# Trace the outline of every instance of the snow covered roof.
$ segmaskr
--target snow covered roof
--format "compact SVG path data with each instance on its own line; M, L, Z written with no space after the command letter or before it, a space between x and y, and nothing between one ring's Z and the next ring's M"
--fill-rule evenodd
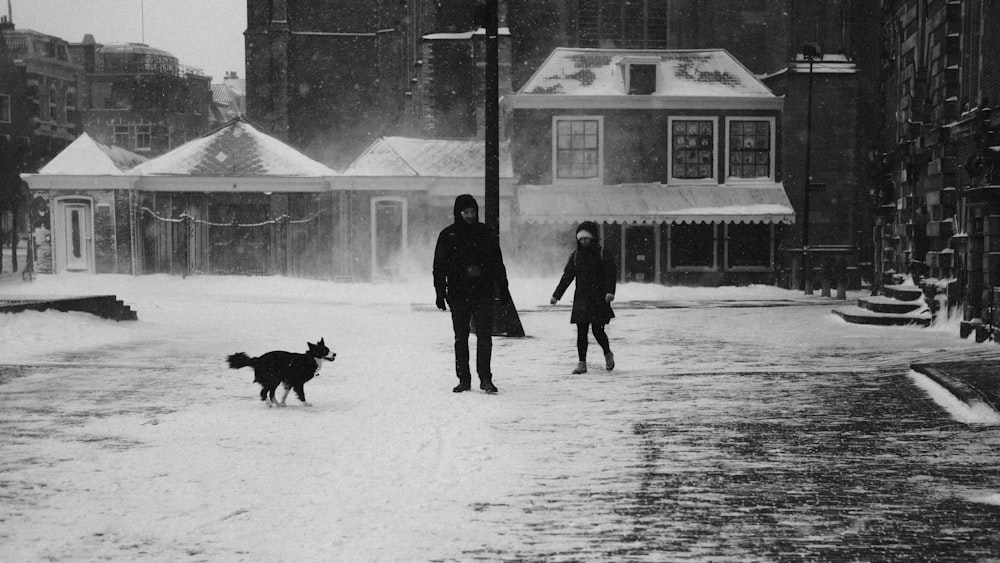
M643 97L775 97L772 92L730 54L722 49L700 50L645 50L556 48L516 95L534 95L565 96L627 96L625 75L630 64L656 65L656 88L654 93Z
M311 159L279 140L256 129L241 117L227 123L214 131L187 143L157 158L151 160L133 169L137 174L149 176L158 175L221 176L227 177L270 176L320 177L337 175L335 171L320 163Z
M376 141L345 170L344 176L411 176L434 177L483 177L485 166L485 142L481 140L460 140L424 139L401 137L383 137ZM506 144L500 146L500 177L513 178L510 156Z
M39 175L64 175L76 176L80 175L101 176L111 175L119 176L147 159L120 147L105 145L98 142L84 132L39 171Z
M750 185L728 186L640 184L585 186L572 185L522 186L517 193L521 221L544 223L573 223L589 219L611 222L726 223L793 223L795 219L794 211L781 183L761 182Z

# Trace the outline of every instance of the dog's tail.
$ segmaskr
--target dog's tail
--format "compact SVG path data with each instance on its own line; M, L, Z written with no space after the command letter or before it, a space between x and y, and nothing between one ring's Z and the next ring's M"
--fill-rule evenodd
M228 356L227 360L230 368L237 369L250 366L254 366L256 358L250 358L246 353L241 352Z

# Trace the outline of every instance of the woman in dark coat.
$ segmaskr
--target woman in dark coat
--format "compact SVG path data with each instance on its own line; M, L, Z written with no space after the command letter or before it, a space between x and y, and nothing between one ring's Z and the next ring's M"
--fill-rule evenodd
M577 229L577 248L570 257L560 281L550 301L554 306L562 296L575 277L576 283L572 312L570 322L577 325L577 334L578 364L572 373L577 374L587 372L588 329L592 330L594 337L603 350L606 363L606 369L610 371L614 368L615 362L604 327L615 316L611 307L616 288L616 269L613 257L606 255L599 243L599 226L591 221L584 221Z

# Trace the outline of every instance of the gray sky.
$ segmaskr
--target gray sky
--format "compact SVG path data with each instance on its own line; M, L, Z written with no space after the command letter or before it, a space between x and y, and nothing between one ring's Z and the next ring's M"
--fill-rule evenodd
M10 0L14 24L20 29L30 29L59 37L78 44L88 32L100 43L141 42L169 52L179 58L181 64L199 68L213 77L213 82L221 82L225 71L236 71L245 79L243 33L246 28L246 0ZM7 15L7 1L0 0L0 13Z

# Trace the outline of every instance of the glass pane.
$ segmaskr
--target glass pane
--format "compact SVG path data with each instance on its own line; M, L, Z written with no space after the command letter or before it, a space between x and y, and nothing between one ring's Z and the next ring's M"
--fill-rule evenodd
M75 258L81 258L81 244L80 221L80 216L79 211L73 210L71 213L71 233L72 253Z

